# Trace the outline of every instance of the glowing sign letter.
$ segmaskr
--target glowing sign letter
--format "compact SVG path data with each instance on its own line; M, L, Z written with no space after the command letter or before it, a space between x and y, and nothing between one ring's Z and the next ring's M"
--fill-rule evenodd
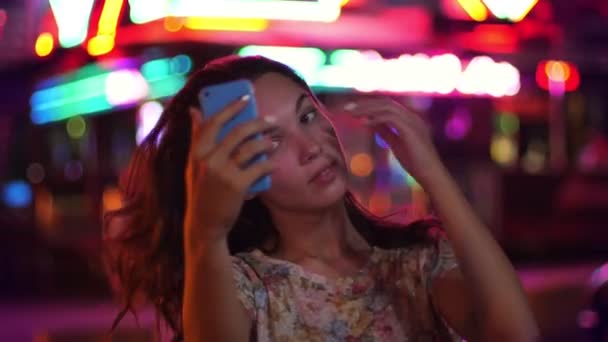
M94 0L81 0L77 1L65 0L48 0L57 24L58 30L59 42L62 47L67 48L73 47L83 42L87 35L89 22Z

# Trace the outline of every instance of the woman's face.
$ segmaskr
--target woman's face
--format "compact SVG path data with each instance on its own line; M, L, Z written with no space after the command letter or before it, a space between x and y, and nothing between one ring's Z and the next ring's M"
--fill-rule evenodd
M277 128L266 133L266 137L274 141L274 149L269 155L276 167L271 176L272 188L260 195L261 200L270 207L298 211L319 210L334 204L341 200L346 190L347 173L343 154L332 125L326 116L322 113L322 109L304 89L292 80L278 73L267 73L254 81L255 95L259 116L274 117Z

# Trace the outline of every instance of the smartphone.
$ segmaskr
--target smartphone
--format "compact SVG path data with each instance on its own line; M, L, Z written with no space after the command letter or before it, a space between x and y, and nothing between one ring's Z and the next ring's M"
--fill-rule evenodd
M229 104L246 94L251 96L245 107L223 126L218 135L218 141L222 141L230 131L239 125L249 121L254 120L257 116L257 108L252 84L249 80L242 79L209 86L202 89L199 93L199 100L205 120L217 114ZM251 195L270 189L271 183L270 175L264 175L253 184L247 192ZM250 161L247 166L260 161L266 160L267 154L259 154ZM252 138L257 139L262 139L262 134L257 134Z

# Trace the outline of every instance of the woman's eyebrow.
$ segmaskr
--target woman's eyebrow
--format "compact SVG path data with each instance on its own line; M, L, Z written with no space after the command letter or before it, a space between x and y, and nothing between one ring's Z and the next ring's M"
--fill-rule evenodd
M304 100L308 98L308 94L304 93L301 93L296 102L295 109L296 114L299 113L303 104Z

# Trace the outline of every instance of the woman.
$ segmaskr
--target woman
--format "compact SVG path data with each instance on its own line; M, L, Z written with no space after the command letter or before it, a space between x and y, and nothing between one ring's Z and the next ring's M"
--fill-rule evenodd
M151 301L175 334L175 340L202 341L454 341L461 336L468 341L528 341L536 339L537 328L513 268L488 231L476 217L441 162L431 140L430 131L419 117L392 101L382 99L366 100L348 104L345 108L386 140L402 166L406 167L430 195L443 226L432 220L415 222L405 227L396 227L373 216L359 206L347 189L347 170L342 149L323 108L304 81L285 65L260 57L228 57L214 61L194 75L166 109L156 127L135 152L124 189L126 207L106 217L106 238L110 265L119 277L127 305L114 324L135 305L136 296ZM248 97L237 100L211 119L203 122L196 95L203 86L243 78L253 81L259 117L256 121L241 125L222 141L216 142L217 131L246 104ZM272 189L254 196L247 196L247 188L264 174L272 174ZM245 167L246 161L263 151L269 160ZM246 139L255 133L263 133L264 140Z

